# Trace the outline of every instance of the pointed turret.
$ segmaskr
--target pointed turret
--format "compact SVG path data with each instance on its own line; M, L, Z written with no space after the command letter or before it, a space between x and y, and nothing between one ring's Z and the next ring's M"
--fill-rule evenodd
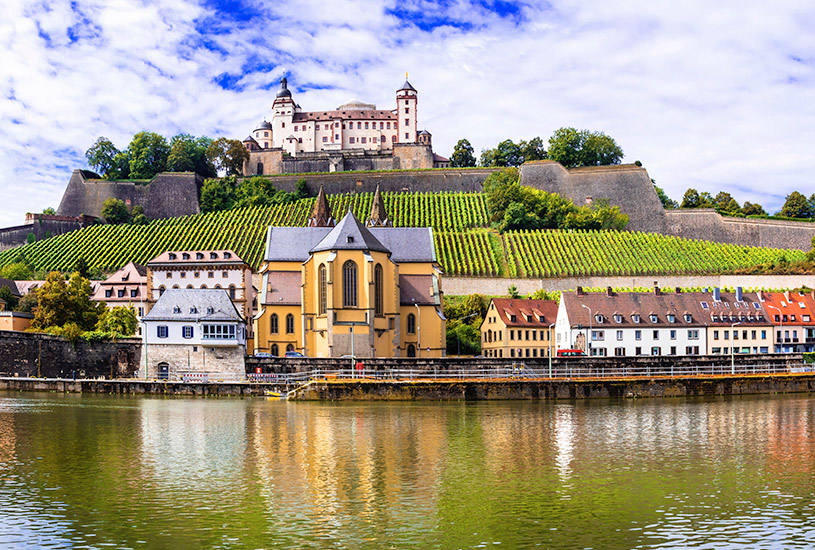
M392 227L392 223L387 214L384 206L384 202L382 198L379 185L377 185L369 217L366 223L366 226L371 227Z
M335 221L332 215L323 186L321 185L308 222L308 227L335 227Z

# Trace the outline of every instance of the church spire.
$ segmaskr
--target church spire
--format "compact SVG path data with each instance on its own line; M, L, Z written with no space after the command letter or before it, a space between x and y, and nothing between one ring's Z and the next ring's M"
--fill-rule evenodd
M367 227L391 227L392 223L385 210L384 203L381 194L379 185L377 185L369 217L366 223Z
M322 184L321 184L316 201L315 202L308 223L308 227L335 227L335 221L331 213L330 207Z

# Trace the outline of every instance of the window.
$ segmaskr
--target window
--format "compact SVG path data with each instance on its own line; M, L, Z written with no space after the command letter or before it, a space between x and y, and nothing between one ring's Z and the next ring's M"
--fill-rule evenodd
M404 112L405 110L405 114L409 114L409 108L407 107L405 107Z
M413 344L409 344L407 347L407 356L410 357L416 357L416 348Z
M134 298L138 297L138 290L136 289L131 289L130 292L130 297L133 298Z
M182 259L185 260L189 260L191 258L189 254L190 253L182 253Z
M613 316L614 321L617 323L621 323L622 321L622 315L615 313Z
M389 129L391 128L391 123L389 122L386 123L386 128Z
M656 314L652 314L649 316L651 322L654 323L658 322L658 317Z
M409 135L406 131L405 135L405 139L409 139Z
M636 347L635 350L635 355L640 356L638 355L642 355L642 348L640 347Z
M405 121L405 125L406 127L409 126L409 119L406 118ZM406 136L407 138L407 133Z
M384 129L384 122L382 122L380 121L379 125L379 129Z
M514 340L514 330L509 330L509 334L510 338L508 339L513 340Z
M214 278L214 272L210 271L209 273L208 271L208 278Z
M193 338L193 334L194 334L192 326L183 326L182 329L182 334L183 338L188 339L189 339Z
M362 137L361 139L361 143L365 144L367 142L367 138L366 137Z
M374 272L374 291L375 303L374 308L376 316L382 316L384 313L384 300L383 277L383 269L381 264L376 264Z
M355 138L353 137L349 137L349 143L353 144L354 142L355 144Z
M641 340L642 338L642 331L640 330L635 330L635 340Z
M653 339L655 340L659 340L659 331L657 330L653 330Z
M357 307L358 304L357 299L357 266L353 261L349 260L343 264L343 307Z
M651 355L653 356L657 356L661 355L661 348L657 346L655 346L651 348Z
M357 122L357 129L361 129L362 128L362 124L361 122Z
M294 334L294 317L291 313L286 315L286 334Z
M685 322L689 323L692 322L692 315L690 314L685 314L684 317Z
M688 332L688 339L695 340L699 339L699 333L698 329L689 329Z
M236 339L236 325L218 324L205 324L203 327L203 339Z
M230 285L229 290L229 296L232 300L236 299L236 289L234 285Z
M277 314L272 314L271 318L270 319L270 333L275 334L279 333L279 319Z
M676 346L671 346L670 349L669 355L676 355L677 350Z
M635 323L639 323L641 322L641 318L639 314L633 314L632 317L632 321Z
M121 298L125 296L125 290L123 289L121 289L117 291L117 297Z
M157 337L160 338L167 338L168 336L168 326L164 325L161 325L157 326Z
M167 272L166 274L166 278L168 278L168 279L173 277L173 273L171 272Z
M592 331L592 341L604 341L604 331L600 330L601 331Z
M714 330L713 333L713 338L714 340L718 340L719 338L719 332L718 330Z
M186 272L181 272L180 275L181 278L186 278Z
M416 318L414 314L410 313L407 318L407 333L410 334L415 334L416 332Z
M676 340L677 335L677 331L675 330L670 330L670 339L672 340Z
M395 135L393 135L391 139L392 142L396 142L397 140L397 136Z
M196 259L201 260L205 257L204 256L203 253L199 252L197 252L196 255Z
M619 341L623 340L623 331L621 330L617 330L616 333L616 339Z
M603 323L604 318L602 314L596 314L595 317L595 321L598 323Z
M364 124L364 128L367 129L369 129L369 122L365 122Z
M325 143L329 142L328 141L328 137L327 136L323 136L322 138L322 142Z
M603 357L607 356L607 352L606 348L600 347L602 348L592 348L591 351L591 355L594 356L599 356Z
M318 270L318 281L319 303L319 314L322 315L326 314L327 308L327 292L326 269L325 264L321 264Z
M159 287L159 296L163 295L164 291L165 293L165 288L163 285Z
M200 273L198 272L194 272L194 278L198 278L200 277Z
M668 314L667 317L668 322L670 323L674 323L676 322L676 318L674 314Z
M174 253L169 253L169 256L168 256L170 260L175 260L177 259L177 255Z

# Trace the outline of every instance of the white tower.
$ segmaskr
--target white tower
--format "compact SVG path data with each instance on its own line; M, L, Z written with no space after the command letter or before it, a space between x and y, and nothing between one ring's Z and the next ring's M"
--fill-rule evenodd
M281 87L277 94L272 108L273 112L272 119L274 147L284 147L286 138L293 134L293 128L292 121L295 110L295 104L287 87L287 80L285 77L281 79Z
M398 143L417 143L417 92L407 80L407 72L406 74L406 80L402 87L396 92L396 112L398 124Z

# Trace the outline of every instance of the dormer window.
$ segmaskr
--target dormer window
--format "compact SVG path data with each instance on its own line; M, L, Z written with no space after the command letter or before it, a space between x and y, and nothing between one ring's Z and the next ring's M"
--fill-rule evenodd
M231 253L227 252L224 252L224 259L231 259Z
M184 260L188 260L190 259L190 255L187 253L183 253L182 255L182 259Z
M739 308L740 307L740 303L738 302L734 302L734 306L735 308Z
M709 306L707 302L706 301L702 301L704 302L701 302L701 307L706 310L709 309Z
M685 322L687 323L691 323L692 321L692 315L690 314L685 314L684 317Z
M545 319L543 315L540 315L538 319L541 323L545 322Z
M724 307L729 309L730 307L730 306L729 302L723 302Z
M177 255L174 253L169 253L169 259L171 260L175 260L177 259Z
M197 252L196 255L196 259L200 260L203 259L204 259L204 257L203 253Z
M632 317L632 321L635 323L640 323L641 321L641 316L638 314L633 314Z
M805 322L810 322L811 320L811 319L810 315L803 315L802 317L802 321Z
M799 306L801 309L805 309L806 306L805 305L803 302L798 302Z
M657 323L658 321L658 316L655 314L650 314L650 321L653 323Z
M621 323L622 321L622 315L615 313L613 316L614 321L617 323Z
M217 259L217 254L214 252L210 252L210 259L214 260Z
M602 314L596 314L595 317L595 321L598 323L603 323L604 317Z
M516 322L517 320L517 319L516 315L510 315L510 321L512 322Z
M211 307L207 307L207 314L213 314L214 312L214 308L210 306Z
M673 323L677 322L676 321L676 318L674 314L673 315L672 313L667 315L668 322Z
M796 320L796 315L794 314L793 313L790 317L792 322L795 322Z
M756 302L752 304L756 310L760 310L761 308L760 304Z
M178 306L174 306L173 311L174 314L180 314L181 312L181 308Z
M195 306L191 306L193 307L190 307L190 313L193 314L197 313L197 308Z
M354 241L354 236L350 235L348 235L347 238L347 243L353 243Z

